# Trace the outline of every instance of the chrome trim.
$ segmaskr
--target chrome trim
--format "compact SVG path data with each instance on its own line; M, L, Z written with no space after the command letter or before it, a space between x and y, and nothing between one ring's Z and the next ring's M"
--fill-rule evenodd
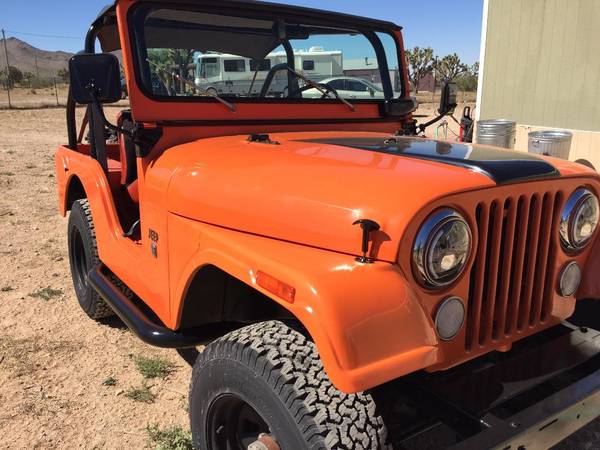
M445 341L449 341L455 338L460 332L463 328L466 320L466 311L463 299L457 296L451 296L442 301L438 306L436 312L434 321L436 333L441 340ZM444 307L450 303L458 301L462 309L463 314L462 319L460 325L452 336L448 337L442 337L439 332L439 327L438 325L439 317Z
M448 208L444 208L434 213L421 225L413 246L412 261L414 270L419 280L424 287L437 289L449 285L458 279L467 265L463 264L460 269L453 278L444 282L435 279L428 271L426 267L426 257L429 251L432 238L441 227L452 221L459 221L464 223L468 232L469 238L469 257L472 250L472 242L473 238L471 229L469 225L462 215L455 210Z
M571 261L563 267L560 273L559 280L559 294L563 297L569 297L575 294L579 288L581 284L583 274L580 267L578 263L574 261ZM574 292L570 293L565 293L563 286L563 282L564 276L568 269L573 266L575 266L578 268L580 276L580 280L578 285Z
M574 191L568 199L561 213L559 228L560 238L564 249L571 252L578 251L584 248L594 234L595 230L594 230L587 239L579 244L574 243L574 232L573 228L575 220L574 213L576 213L584 201L591 197L595 197L598 202L597 197L589 190L583 187Z

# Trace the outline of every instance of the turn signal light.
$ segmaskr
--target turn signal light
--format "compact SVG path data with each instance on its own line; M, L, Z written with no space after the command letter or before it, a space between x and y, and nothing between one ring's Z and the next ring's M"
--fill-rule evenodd
M256 277L256 281L259 286L275 295L280 298L292 304L295 300L295 296L296 292L295 288L263 272L259 271Z

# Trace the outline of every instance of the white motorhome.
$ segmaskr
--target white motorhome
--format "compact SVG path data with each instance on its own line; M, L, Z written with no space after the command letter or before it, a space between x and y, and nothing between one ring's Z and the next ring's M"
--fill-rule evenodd
M285 51L275 51L268 54L264 60L259 61L231 54L215 53L199 53L195 55L196 66L195 73L195 84L212 94L229 94L249 96L255 96L260 93L265 79L271 68L278 64L287 63L287 56ZM300 72L313 81L319 81L334 76L343 75L343 55L341 50L326 51L321 47L312 47L308 50L294 50L296 70ZM287 73L279 70L269 88L269 96L283 96L287 87Z

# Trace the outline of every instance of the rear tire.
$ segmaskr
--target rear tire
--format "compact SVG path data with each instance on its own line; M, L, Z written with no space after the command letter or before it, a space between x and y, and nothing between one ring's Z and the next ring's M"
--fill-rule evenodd
M274 439L281 450L321 449L374 450L392 448L386 444L387 431L373 399L369 393L345 394L334 387L325 372L314 344L303 335L277 320L256 324L237 330L210 344L198 358L194 366L190 390L190 419L195 448L207 450L244 450L263 433Z
M112 316L114 312L100 297L87 281L87 275L91 269L100 264L97 248L95 231L88 199L74 201L70 214L68 224L68 245L70 268L76 295L80 306L89 317L96 320Z

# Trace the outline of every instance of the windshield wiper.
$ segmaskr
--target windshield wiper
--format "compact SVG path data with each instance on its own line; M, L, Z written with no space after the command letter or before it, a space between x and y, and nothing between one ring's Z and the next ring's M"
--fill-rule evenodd
M288 66L286 66L288 70L302 80L309 86L316 89L320 92L326 97L330 92L333 93L336 99L347 106L351 110L349 111L355 112L355 106L340 96L336 89L332 87L328 86L325 88L320 84L306 77L300 73Z
M170 73L148 59L145 60L154 67L157 72L159 71L165 74L170 75L191 87L197 91L202 95L214 98L225 106L232 112L236 112L237 110L236 106L220 97L215 93L210 92L200 87L193 82L186 79L174 72Z

